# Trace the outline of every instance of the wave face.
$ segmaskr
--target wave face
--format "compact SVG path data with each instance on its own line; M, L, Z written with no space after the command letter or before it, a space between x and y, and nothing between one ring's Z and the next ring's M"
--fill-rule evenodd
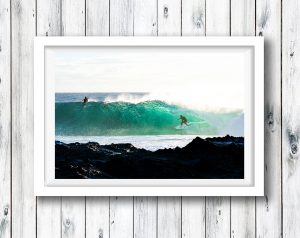
M81 102L64 102L60 101L55 103L55 132L57 136L105 136L140 135L194 135L216 135L230 123L235 118L242 113L235 112L227 113L213 113L201 112L166 103L162 101L154 100L137 103L121 102L121 101L107 103L94 101L84 104ZM189 126L180 126L179 115L184 115L188 120Z

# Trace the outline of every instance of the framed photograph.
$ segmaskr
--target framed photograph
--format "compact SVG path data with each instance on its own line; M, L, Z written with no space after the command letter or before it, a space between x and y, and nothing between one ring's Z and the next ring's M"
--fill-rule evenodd
M61 37L36 37L34 48L35 63L34 90L34 137L35 195L40 196L262 196L264 192L264 118L263 37Z

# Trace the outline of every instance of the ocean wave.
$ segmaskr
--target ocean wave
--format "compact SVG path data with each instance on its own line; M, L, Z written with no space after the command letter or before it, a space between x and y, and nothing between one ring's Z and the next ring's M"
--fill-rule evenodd
M86 104L79 102L59 102L55 103L55 131L56 135L81 136L124 135L189 135L187 134L196 135L202 134L209 135L216 135L229 124L235 118L240 115L237 113L216 113L202 112L156 100L146 101L133 103L120 101L114 102L90 102ZM189 126L180 127L180 115L184 115L188 120Z

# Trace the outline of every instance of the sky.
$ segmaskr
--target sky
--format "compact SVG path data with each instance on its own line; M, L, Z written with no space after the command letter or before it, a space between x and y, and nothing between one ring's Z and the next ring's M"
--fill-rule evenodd
M246 83L251 75L251 52L250 48L234 47L135 47L51 47L47 49L46 73L55 78L55 92L149 92L152 98L163 99L201 108L215 109L219 108L226 109L243 110L245 98Z

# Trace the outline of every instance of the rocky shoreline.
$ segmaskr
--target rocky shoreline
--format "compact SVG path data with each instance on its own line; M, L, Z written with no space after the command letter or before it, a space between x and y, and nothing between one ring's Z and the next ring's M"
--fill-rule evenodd
M139 149L130 144L122 144L100 145L96 142L82 143L74 143L66 144L59 141L55 141L55 175L56 179L154 179L240 179L244 178L244 137L234 137L228 136L202 139L197 137L191 142L183 148L167 149L163 149L153 152L143 149Z

